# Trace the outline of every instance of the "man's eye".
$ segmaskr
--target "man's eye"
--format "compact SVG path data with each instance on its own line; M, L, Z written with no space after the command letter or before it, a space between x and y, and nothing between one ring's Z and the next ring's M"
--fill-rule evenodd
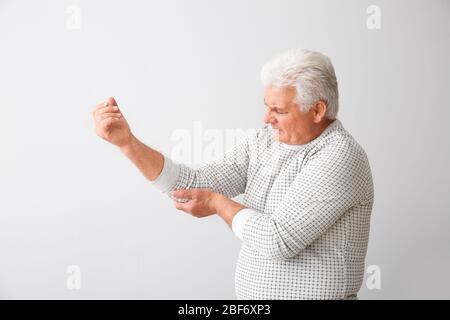
M271 109L271 111L273 111L277 114L287 114L287 112L282 112L276 109Z

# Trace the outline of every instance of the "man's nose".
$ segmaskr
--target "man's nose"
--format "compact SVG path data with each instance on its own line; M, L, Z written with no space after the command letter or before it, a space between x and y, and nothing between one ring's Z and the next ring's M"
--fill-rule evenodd
M264 123L268 124L272 122L272 119L269 112L266 112L264 116Z

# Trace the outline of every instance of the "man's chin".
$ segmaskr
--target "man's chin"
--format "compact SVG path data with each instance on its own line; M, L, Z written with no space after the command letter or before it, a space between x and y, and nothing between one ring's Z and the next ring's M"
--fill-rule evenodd
M282 131L278 129L274 129L272 135L274 140L281 142L283 142L284 138L283 140L283 133Z

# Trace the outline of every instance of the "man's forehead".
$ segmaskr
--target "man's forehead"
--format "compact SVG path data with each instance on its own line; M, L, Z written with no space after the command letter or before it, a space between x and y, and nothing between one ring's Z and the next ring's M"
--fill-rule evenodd
M292 102L295 98L296 94L296 91L291 89L292 88L275 88L271 87L266 89L264 100L265 103L270 105L275 104L288 104Z
M264 104L267 106L273 106L278 108L279 109L286 109L290 107L292 103L293 105L294 103L295 102L291 100L291 101L275 99L271 99L266 97L264 97Z

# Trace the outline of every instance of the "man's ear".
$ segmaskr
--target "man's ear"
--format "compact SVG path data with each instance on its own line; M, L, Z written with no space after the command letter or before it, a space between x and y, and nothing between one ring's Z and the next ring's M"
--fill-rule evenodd
M315 123L320 123L325 117L326 112L327 110L327 106L325 102L321 100L320 100L312 107L313 117L314 124Z

